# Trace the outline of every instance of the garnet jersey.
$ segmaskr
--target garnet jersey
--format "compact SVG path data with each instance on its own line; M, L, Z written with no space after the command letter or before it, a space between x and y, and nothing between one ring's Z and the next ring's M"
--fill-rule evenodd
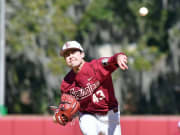
M118 53L111 57L107 58L102 58L94 60L90 62L85 62L83 66L79 72L77 74L72 70L67 74L61 84L61 91L65 93L68 93L74 96L80 103L80 112L103 114L112 109L118 106L118 103L115 96L112 79L111 74L114 70L118 68L116 56L121 53Z

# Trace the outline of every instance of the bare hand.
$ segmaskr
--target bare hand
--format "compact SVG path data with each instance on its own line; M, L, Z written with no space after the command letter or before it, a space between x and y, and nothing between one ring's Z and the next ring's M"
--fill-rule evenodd
M119 66L122 70L124 70L128 69L127 62L128 64L127 57L127 56L123 54L121 54L117 56L117 62Z

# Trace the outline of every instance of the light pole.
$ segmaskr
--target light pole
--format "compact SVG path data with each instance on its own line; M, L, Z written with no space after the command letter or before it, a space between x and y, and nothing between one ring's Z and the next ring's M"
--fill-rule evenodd
M0 115L4 115L6 112L5 105L4 107L5 88L5 0L0 0Z

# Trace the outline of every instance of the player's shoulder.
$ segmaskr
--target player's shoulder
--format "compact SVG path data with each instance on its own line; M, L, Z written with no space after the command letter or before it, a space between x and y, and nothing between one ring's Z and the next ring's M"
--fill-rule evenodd
M91 64L93 64L98 65L96 64L103 66L103 63L107 63L109 58L110 57L101 57L97 59L93 59L91 62Z
M98 69L99 67L100 69L104 67L104 63L107 63L109 58L110 57L99 57L101 58L91 60L89 63L90 67L93 67Z
M93 59L90 61L86 62L86 69L93 68L91 67L96 67L98 63L98 59Z
M65 83L66 82L70 82L69 83L73 81L75 77L75 74L73 70L70 70L66 75L64 78Z
M73 84L75 75L74 74L72 71L69 71L62 81L61 86L62 87L60 87L62 91L65 91Z
M93 59L87 63L91 64L95 64L100 60L98 59Z

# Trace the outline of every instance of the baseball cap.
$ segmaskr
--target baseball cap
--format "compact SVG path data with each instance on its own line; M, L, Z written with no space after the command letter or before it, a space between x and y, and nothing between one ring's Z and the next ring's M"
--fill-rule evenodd
M79 50L83 52L84 50L80 44L81 43L79 43L76 41L67 41L63 46L60 52L60 56L64 56L64 53L69 50L74 49L75 49Z

